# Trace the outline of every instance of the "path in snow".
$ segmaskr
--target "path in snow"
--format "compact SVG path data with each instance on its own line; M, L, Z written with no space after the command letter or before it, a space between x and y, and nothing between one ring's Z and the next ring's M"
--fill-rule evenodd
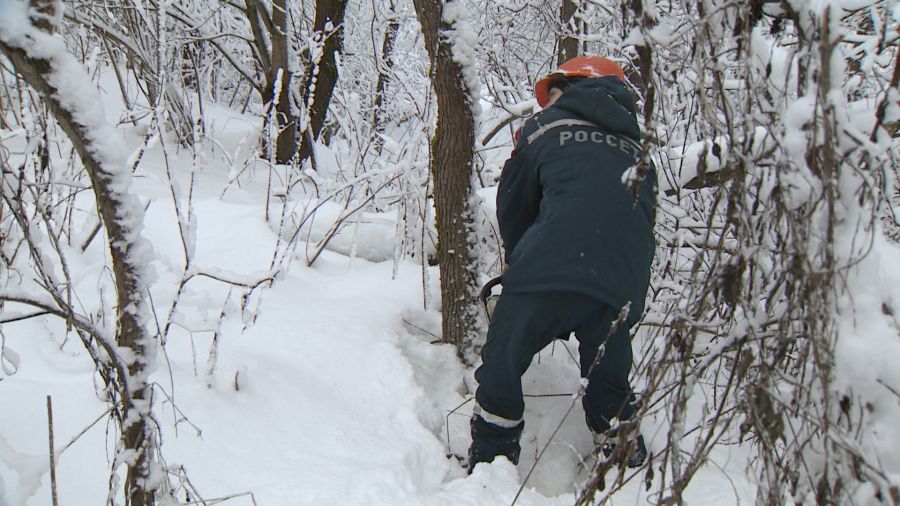
M579 455L586 453L591 443L578 402L548 446L579 385L572 343L557 342L542 353L524 378L527 408L522 461L517 468L504 461L480 467L469 477L446 452L464 454L468 445L468 417L471 412L471 372L462 370L451 347L431 343L440 324L437 312L422 310L421 270L413 263L401 263L397 280L392 280L392 262L372 263L328 251L310 268L300 255L285 274L250 307L258 307L256 322L244 330L236 293L208 279L191 283L179 321L194 332L179 328L172 333L155 379L160 385L158 409L166 461L170 468L185 467L194 487L207 499L236 496L225 504L251 504L250 491L259 506L330 505L509 505L540 451L547 447L517 503L524 506L572 504L578 480ZM37 464L46 453L45 396L52 393L57 405L57 441L68 441L105 410L94 393L92 368L76 340L66 339L63 325L50 320L35 319L6 327L7 347L23 356L18 372L0 382L0 506L47 505L49 492L46 470ZM267 271L276 239L251 188L232 189L224 199L198 191L194 206L198 222L196 265L202 269L219 269L245 276ZM80 506L104 503L108 468L107 425L101 420L65 452L59 463L61 504ZM180 275L182 253L171 202L160 196L148 208L144 234L156 248L154 302L162 309L171 298ZM728 504L753 495L745 483L724 486L719 470L702 470L688 492L696 504ZM626 504L646 504L650 499L636 481L616 497ZM221 327L214 361L210 361L213 325L226 300L231 311ZM99 265L105 255L99 242L80 261L87 267ZM660 419L644 429L652 444L661 442ZM166 195L153 181L142 180L143 195ZM438 273L431 270L429 290L436 301ZM380 245L368 245L367 252L384 250Z

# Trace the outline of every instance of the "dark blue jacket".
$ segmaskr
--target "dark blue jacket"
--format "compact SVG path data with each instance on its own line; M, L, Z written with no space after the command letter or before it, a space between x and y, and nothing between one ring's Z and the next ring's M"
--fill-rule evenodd
M631 91L615 77L584 79L568 88L557 103L530 119L524 126L514 152L503 168L497 196L497 216L509 267L503 278L504 292L517 293L544 291L583 292L619 309L630 301L629 326L639 321L643 312L655 247L653 228L656 204L656 172L651 166L635 198L630 188L622 180L624 172L636 164L641 154L640 135Z

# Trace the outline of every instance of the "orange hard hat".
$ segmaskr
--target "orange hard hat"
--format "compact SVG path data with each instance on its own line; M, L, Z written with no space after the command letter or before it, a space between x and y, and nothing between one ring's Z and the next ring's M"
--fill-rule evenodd
M539 79L535 84L535 95L538 103L542 108L549 100L550 85L553 81L568 77L592 77L615 76L625 82L624 70L616 63L608 58L596 56L577 56L564 62L553 72Z

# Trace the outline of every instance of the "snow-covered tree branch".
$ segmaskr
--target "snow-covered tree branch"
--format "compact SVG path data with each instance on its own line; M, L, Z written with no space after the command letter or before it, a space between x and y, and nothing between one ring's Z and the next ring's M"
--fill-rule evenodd
M160 489L156 433L152 419L152 388L147 375L155 366L156 344L148 327L147 287L145 270L151 248L141 239L142 206L130 192L130 171L121 150L111 143L113 136L107 126L98 100L85 102L93 87L81 67L67 51L62 39L53 35L50 30L57 26L60 6L54 2L33 2L31 14L27 11L28 4L7 1L0 9L4 14L0 27L0 50L29 85L39 92L56 120L71 140L89 176L96 199L97 208L105 226L116 290L116 314L114 327L101 333L93 330L92 337L104 341L103 347L116 349L100 367L115 368L104 373L114 403L121 432L121 445L115 457L114 468L125 464L127 472L124 486L127 505L142 506L156 504L156 492ZM23 302L14 298L6 298L10 302Z

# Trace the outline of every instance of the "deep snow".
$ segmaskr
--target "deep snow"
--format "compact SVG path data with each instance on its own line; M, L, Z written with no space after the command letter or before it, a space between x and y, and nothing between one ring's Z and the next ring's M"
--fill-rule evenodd
M190 282L178 320L184 328L173 329L153 379L157 382L157 412L163 435L163 455L169 468L184 467L192 484L206 500L234 496L227 504L253 504L269 506L310 504L371 505L509 505L531 466L571 404L578 382L574 343L557 342L540 355L524 379L528 399L522 461L517 469L505 461L479 467L469 478L451 454L466 453L473 382L449 346L432 343L440 327L437 311L423 308L422 273L418 264L404 260L393 280L392 245L394 226L375 220L355 235L357 257L328 250L312 267L306 267L301 247L289 270L252 302L257 321L244 329L236 293L221 283L204 279ZM58 450L97 419L58 459L59 494L62 505L97 505L106 500L110 445L104 403L97 399L92 366L77 339L66 336L64 324L46 317L3 326L8 357L19 357L0 380L0 506L49 504L46 397L52 395L56 444ZM259 174L223 191L228 171L212 158L195 169L196 264L198 270L218 270L249 278L268 271L276 241L275 228L264 220L265 181ZM174 211L158 147L150 152L135 179L135 190L148 206L142 235L154 245L153 299L162 318L181 274L183 255ZM591 443L577 404L527 482L517 505L570 505L584 473L578 473L580 454L587 454ZM690 501L696 504L748 503L754 494L738 460L723 451L716 456L721 469L711 465L690 485ZM82 296L89 297L106 254L101 241L95 241L84 255L70 252L77 272L88 273L78 280ZM232 147L252 131L251 124L222 117L220 137ZM617 496L624 503L643 504L650 500L637 481ZM208 374L213 330L224 305L228 314L221 326L212 374ZM185 152L170 160L179 172L183 191L192 161ZM663 420L656 426L643 428L651 441L663 441ZM428 275L432 301L439 295L437 271ZM311 230L313 239L331 223L319 219ZM125 132L121 141L136 145L141 137ZM336 250L347 251L347 236L335 240Z

